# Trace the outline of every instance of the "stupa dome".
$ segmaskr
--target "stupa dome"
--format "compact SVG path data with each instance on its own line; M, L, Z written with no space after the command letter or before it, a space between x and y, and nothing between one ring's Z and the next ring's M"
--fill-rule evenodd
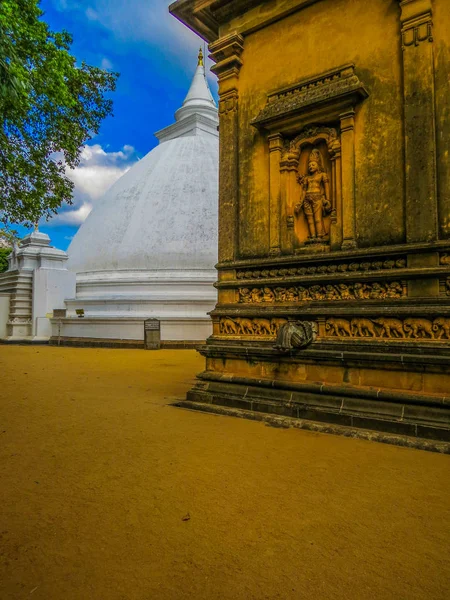
M218 149L217 138L211 135L197 135L173 139L160 144L135 165L114 184L94 208L68 248L69 268L78 272L129 269L212 268L217 260L217 177Z
M144 321L150 318L160 320L161 340L186 342L205 340L213 330L207 313L215 306L216 294L213 284L216 279L218 202L218 112L207 83L201 52L190 88L182 106L175 112L175 123L155 133L160 143L119 179L97 203L75 236L68 250L70 270L76 272L76 298L66 298L67 317L58 321L58 338L69 344L81 339L94 343L107 339L116 342L142 342L144 335Z
M218 141L218 122L217 109L206 82L203 65L199 63L190 89L182 106L176 113L176 123L156 133L160 143L120 178L97 203L75 236L68 250L70 270L78 272L132 269L212 269L217 260Z

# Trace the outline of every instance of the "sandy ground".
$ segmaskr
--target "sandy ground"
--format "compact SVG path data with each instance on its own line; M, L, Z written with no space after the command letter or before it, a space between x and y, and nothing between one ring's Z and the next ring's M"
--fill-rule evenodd
M167 404L175 397L182 397L204 362L193 350L159 351L0 346L0 599L61 600L128 600L371 599L448 599L450 578L450 460L448 456L311 432L270 428L261 423L176 409Z

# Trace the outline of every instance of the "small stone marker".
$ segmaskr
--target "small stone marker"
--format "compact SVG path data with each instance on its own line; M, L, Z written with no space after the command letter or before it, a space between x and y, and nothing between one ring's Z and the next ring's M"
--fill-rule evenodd
M145 349L160 349L160 320L153 318L144 321L144 339Z

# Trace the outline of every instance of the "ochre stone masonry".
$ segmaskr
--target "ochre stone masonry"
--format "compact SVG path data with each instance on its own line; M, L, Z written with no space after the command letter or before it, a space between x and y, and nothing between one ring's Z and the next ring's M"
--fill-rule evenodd
M438 439L450 439L450 59L450 12L447 0L275 0L271 2L238 0L222 3L206 0L178 0L170 11L207 40L220 86L220 164L218 302L212 314L213 334L201 349L207 365L187 400L405 433Z

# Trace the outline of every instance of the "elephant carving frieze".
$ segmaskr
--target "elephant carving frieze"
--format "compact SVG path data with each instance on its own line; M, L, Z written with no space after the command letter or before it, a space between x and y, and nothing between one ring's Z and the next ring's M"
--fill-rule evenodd
M450 318L439 317L434 320L432 329L434 334L437 339L445 338L450 340Z
M399 318L395 317L356 317L352 318L338 317L329 317L324 320L320 318L318 324L314 323L314 339L316 334L321 338L342 339L386 340L399 341L411 340L430 341L450 341L450 317L439 316L433 319L418 317ZM266 318L254 317L236 317L226 316L219 319L219 334L223 336L237 336L276 337L285 325L290 324L301 323L301 321L291 321L282 317L270 317ZM285 329L285 333L297 340L299 333L295 328Z
M276 337L281 326L287 323L287 319L281 318L259 318L233 317L222 317L219 322L219 331L221 335L257 336Z
M325 321L325 337L336 338L383 339L398 340L450 340L450 317L438 317L432 320L426 318L412 317L402 319L385 317L369 318L356 317L352 319L331 317Z

